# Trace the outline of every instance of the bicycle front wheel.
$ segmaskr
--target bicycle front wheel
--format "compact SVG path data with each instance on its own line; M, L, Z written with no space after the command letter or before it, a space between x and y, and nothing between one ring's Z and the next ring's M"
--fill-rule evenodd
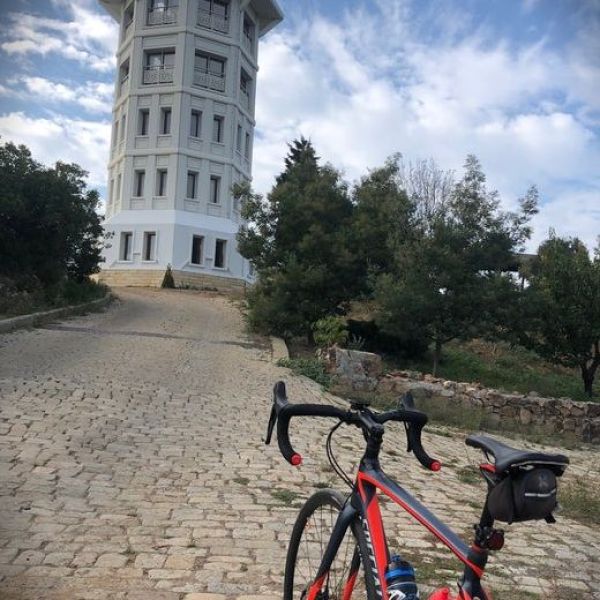
M336 490L325 489L317 492L309 498L300 511L293 530L287 556L284 581L284 600L306 600L311 586L314 582L338 516L346 499ZM365 566L361 557L368 556L366 538L358 520L346 533L329 572L323 581L317 600L376 600L372 571L367 558Z

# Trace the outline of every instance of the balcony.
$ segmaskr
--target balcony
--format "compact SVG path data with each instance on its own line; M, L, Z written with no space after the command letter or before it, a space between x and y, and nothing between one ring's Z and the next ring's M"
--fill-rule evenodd
M253 39L244 34L242 37L242 44L245 50L252 56L253 56L254 52L254 46Z
M144 84L156 84L173 83L173 77L174 67L170 66L164 66L147 66L144 68L143 81Z
M226 87L224 75L217 75L209 72L204 69L195 68L194 73L194 85L220 92L225 92Z
M250 100L249 93L241 88L240 93L240 102L243 108L247 109L245 110L250 110Z
M173 24L177 22L178 14L178 7L173 7L167 8L156 9L148 11L148 25L162 25Z
M229 21L228 17L215 14L205 10L198 10L198 17L197 24L201 27L227 34L229 31Z
M125 74L121 79L119 87L119 96L123 95L128 91L129 87L129 74Z

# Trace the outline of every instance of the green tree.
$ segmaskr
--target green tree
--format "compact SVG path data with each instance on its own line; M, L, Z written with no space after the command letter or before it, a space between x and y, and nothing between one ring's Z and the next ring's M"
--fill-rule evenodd
M379 309L376 321L386 333L402 336L416 336L419 332L428 338L433 345L433 373L437 373L444 343L457 338L466 339L489 332L497 325L499 316L505 305L515 297L517 287L512 277L508 274L516 252L530 235L528 220L537 210L537 191L532 187L523 199L518 213L500 212L498 194L485 189L485 176L475 156L468 156L464 176L456 185L447 203L435 210L426 212L426 218L417 223L415 234L408 238L398 237L395 247L393 268L377 278L376 297Z
M240 228L238 239L240 253L255 265L259 281L248 294L249 320L257 328L287 337L304 334L312 340L312 324L335 309L341 302L351 297L357 287L356 258L349 245L353 207L345 184L336 170L328 165L321 165L311 143L303 138L293 142L285 162L286 166L266 200L252 192L247 185L234 187L234 195L242 202L242 214L249 224Z
M578 239L566 239L553 236L540 246L527 274L529 286L524 290L521 303L522 319L518 334L521 343L553 363L580 369L585 391L591 397L593 393L593 384L596 372L600 364L600 242L592 260L585 245Z
M394 155L387 160L384 166L373 170L353 188L353 200L355 207L353 222L353 242L358 260L362 268L362 277L365 282L367 277L390 271L393 263L392 245L398 237L405 238L411 236L413 231L414 203L410 201L405 191L401 186L399 176L401 167L399 155Z
M27 147L6 143L0 147L0 263L0 274L23 280L32 277L47 287L67 277L73 281L82 282L91 274L99 271L101 246L98 240L102 234L101 218L96 211L99 204L98 192L86 189L85 178L87 174L78 165L58 162L53 168L46 168L34 161Z

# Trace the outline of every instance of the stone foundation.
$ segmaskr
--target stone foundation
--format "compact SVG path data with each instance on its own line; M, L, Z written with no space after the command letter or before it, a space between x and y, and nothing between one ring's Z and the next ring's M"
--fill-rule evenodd
M234 295L243 295L247 286L246 282L241 280L215 276L207 274L173 270L172 273L176 286L200 289L209 289ZM165 274L165 270L146 270L124 269L122 270L103 270L97 275L97 280L112 287L160 287Z

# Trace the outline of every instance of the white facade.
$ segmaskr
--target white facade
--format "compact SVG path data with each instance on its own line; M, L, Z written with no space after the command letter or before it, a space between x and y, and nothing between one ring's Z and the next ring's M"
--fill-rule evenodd
M175 272L248 281L252 279L249 263L237 253L235 236L241 222L240 212L232 197L231 188L235 182L250 181L254 132L254 107L258 66L257 61L258 38L282 20L282 14L275 0L99 0L120 25L120 35L112 133L105 229L109 237L102 271L108 276L114 271L164 271L169 263Z

